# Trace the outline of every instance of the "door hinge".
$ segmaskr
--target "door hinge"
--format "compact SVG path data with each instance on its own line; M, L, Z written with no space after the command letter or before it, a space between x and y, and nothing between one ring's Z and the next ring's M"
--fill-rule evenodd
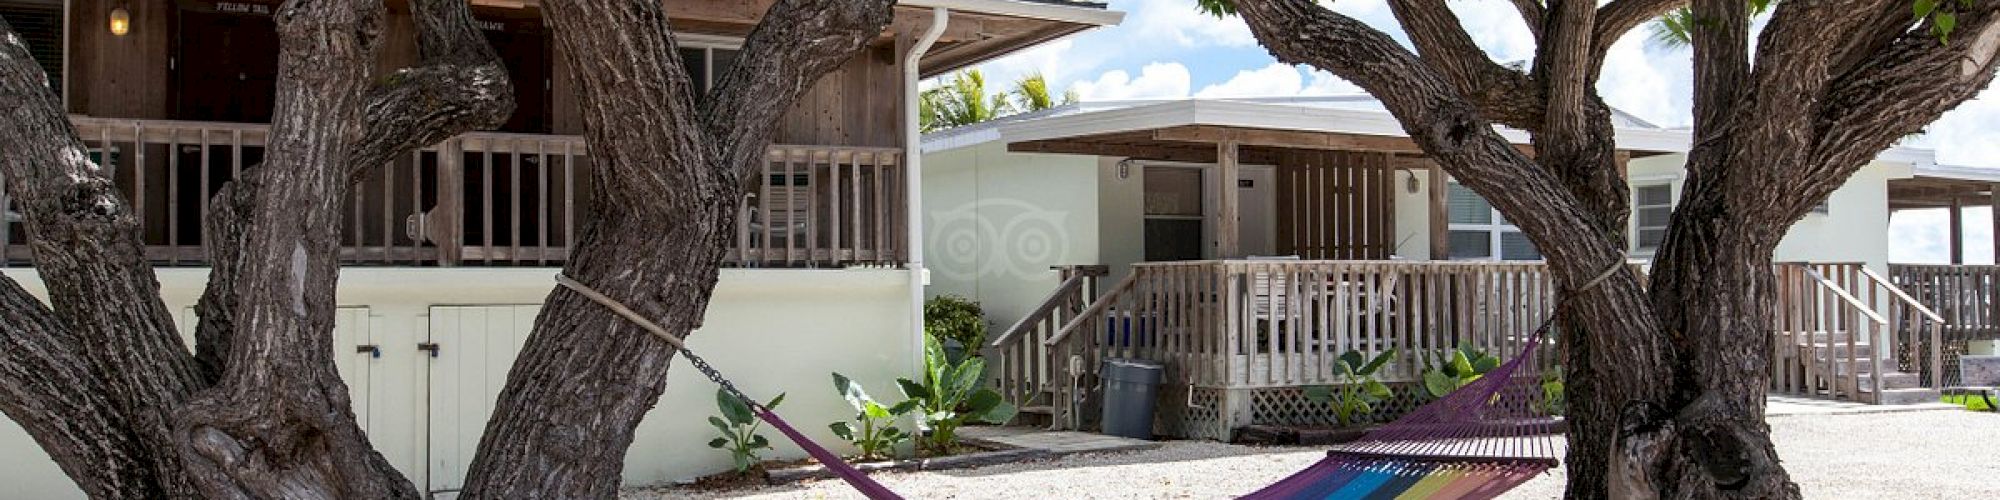
M441 347L435 343L426 342L417 344L418 350L427 351L430 356L434 358L438 356Z
M381 358L381 350L378 345L369 344L364 345L357 345L355 353L363 353L370 354L372 358Z

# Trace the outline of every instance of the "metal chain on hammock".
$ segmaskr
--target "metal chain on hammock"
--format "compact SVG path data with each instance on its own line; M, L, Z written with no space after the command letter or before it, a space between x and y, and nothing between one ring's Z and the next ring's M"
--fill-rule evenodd
M754 410L762 411L769 410L758 401L749 397L738 389L703 359L687 347L682 339L670 333L663 327L648 319L621 303L563 274L558 274L554 277L557 283L609 309L673 345L688 362L694 368L720 387L724 391L743 402Z

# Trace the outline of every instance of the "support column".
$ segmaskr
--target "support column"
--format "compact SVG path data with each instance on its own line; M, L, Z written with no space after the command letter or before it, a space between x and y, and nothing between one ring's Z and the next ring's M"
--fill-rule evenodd
M1992 225L1994 230L1992 236L1995 247L1994 256L1994 264L2000 265L2000 183L1989 184L1989 189Z
M1430 247L1428 260L1441 261L1450 259L1449 229L1447 190L1448 179L1440 166L1433 162L1429 167L1428 195L1429 199L1429 238Z
M1240 258L1240 209L1239 205L1240 191L1238 184L1240 167L1238 163L1239 143L1233 140L1226 140L1219 143L1217 153L1219 169L1218 180L1219 197L1218 222L1216 230L1218 248L1216 253L1218 258Z
M1948 232L1950 240L1949 247L1950 264L1961 265L1965 264L1964 257L1963 212L1964 208L1962 199L1955 195L1951 199L1949 211L1949 225Z

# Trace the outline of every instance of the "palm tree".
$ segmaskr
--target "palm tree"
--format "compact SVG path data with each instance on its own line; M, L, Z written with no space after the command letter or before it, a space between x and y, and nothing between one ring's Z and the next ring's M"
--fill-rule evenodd
M921 92L919 101L920 127L922 131L929 132L982 122L1020 112L1033 112L1071 103L1078 99L1074 90L1064 93L1060 102L1051 95L1046 78L1038 73L1026 76L1016 82L1011 90L993 94L987 94L984 76L979 70L968 70L959 73L935 87Z
M988 95L983 74L977 70L966 70L935 87L924 91L920 94L920 129L927 132L987 121L1008 114L1012 108L1012 103L1003 95Z

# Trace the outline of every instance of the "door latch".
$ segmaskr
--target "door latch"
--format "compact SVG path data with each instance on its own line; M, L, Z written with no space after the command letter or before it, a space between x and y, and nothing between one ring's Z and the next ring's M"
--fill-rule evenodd
M381 358L381 350L378 345L368 344L366 345L356 345L356 352L370 354L372 358Z
M438 356L441 347L435 343L425 342L417 344L418 350L427 351L430 356L434 358Z

